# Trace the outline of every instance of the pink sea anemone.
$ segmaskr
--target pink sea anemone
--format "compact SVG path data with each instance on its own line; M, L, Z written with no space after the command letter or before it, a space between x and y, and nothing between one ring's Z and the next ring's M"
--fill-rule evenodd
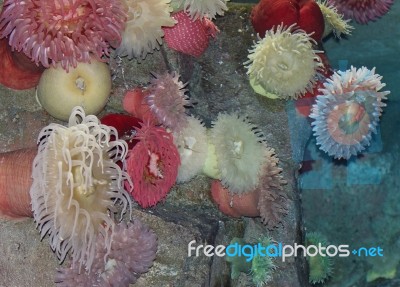
M210 37L215 37L218 30L212 21L205 17L200 19L192 20L190 16L183 10L172 15L173 18L179 22L172 27L167 27L163 28L165 36L164 39L169 48L185 54L191 55L195 57L200 57L208 47Z
M188 98L185 94L186 90L185 88L186 84L183 84L179 79L179 73L166 73L159 75L155 75L155 78L151 80L151 82L148 88L149 94L145 99L151 110L158 120L161 123L170 128L175 132L178 132L184 128L187 124L187 116L185 112L185 106L191 106L190 102Z
M133 89L126 92L123 101L123 109L131 115L140 119L144 122L150 122L154 124L159 124L158 120L153 113L147 103L147 96L149 95L149 91L144 88L137 87Z
M96 253L92 267L91 272L85 272L73 267L65 268L58 270L55 278L56 286L61 287L68 287L72 286L81 287L95 286L100 287L107 287L112 286L127 287L135 283L142 273L147 272L153 263L156 256L157 246L157 236L148 228L137 219L132 223L126 223L122 222L115 227L109 254L107 255L107 249L104 243L104 236L100 233L96 239Z
M148 123L144 123L141 128L137 130L136 137L139 141L130 152L127 161L127 173L131 176L133 183L133 187L132 196L140 205L145 208L153 206L166 197L167 194L175 182L178 174L178 170L180 163L180 158L178 150L174 144L172 134L168 133L164 128L152 126Z
M394 0L328 0L328 3L336 7L339 12L343 14L346 19L352 19L361 24L365 24L371 21L375 21L376 20L387 13L394 2Z
M62 67L67 70L71 66L76 68L77 62L89 62L91 55L100 60L103 55L109 55L109 46L117 47L121 40L121 32L124 28L124 23L126 19L126 9L119 0L98 0L94 1L86 0L33 0L29 1L5 0L0 19L0 38L8 37L10 46L17 51L22 51L36 63L48 68L51 64L61 63Z

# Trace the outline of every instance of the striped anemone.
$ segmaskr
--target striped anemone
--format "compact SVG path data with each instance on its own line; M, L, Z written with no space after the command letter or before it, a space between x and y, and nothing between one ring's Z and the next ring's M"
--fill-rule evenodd
M317 97L316 102L313 106L310 117L315 120L312 124L314 133L321 150L338 159L348 159L364 150L370 144L372 133L377 133L376 129L382 112L382 108L387 105L382 102L390 92L388 91L379 92L386 85L381 82L382 76L375 74L375 67L371 71L365 67L358 69L352 66L349 70L335 72L324 84L324 88L319 90L321 94Z
M33 181L30 192L32 207L35 220L42 237L48 234L50 238L50 245L60 261L64 260L70 250L73 267L79 262L79 270L83 264L89 271L95 256L95 239L98 234L104 235L104 243L109 253L116 223L112 215L117 211L114 205L118 202L122 203L124 214L131 205L130 196L124 188L124 181L128 179L127 173L121 170L117 163L124 160L128 150L126 142L118 139L118 135L115 129L101 124L96 116L90 115L86 117L82 107L75 107L70 117L68 127L53 123L47 126L40 132L38 153L34 160L32 173Z

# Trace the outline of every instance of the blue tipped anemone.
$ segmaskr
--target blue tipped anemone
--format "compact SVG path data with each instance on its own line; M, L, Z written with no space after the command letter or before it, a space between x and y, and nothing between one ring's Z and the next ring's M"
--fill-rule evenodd
M313 106L310 116L315 121L312 123L314 135L321 150L338 159L348 159L352 156L360 153L370 144L372 133L377 133L376 129L378 124L382 109L386 104L382 102L390 92L389 91L379 92L386 84L381 83L382 76L375 74L375 68L369 70L364 67L357 69L352 66L350 70L335 72L324 84L324 88L319 90L321 94L317 97L316 102Z

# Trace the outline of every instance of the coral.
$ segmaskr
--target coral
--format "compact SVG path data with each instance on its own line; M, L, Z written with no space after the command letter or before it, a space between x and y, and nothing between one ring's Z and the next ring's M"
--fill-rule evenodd
M164 199L176 180L180 163L179 153L173 142L173 136L163 128L153 126L148 123L144 123L140 129L137 129L137 133L135 137L139 141L130 152L127 161L127 172L132 177L133 183L133 187L132 196L141 206L145 208L153 206L163 199Z
M313 0L298 1L286 0L261 0L253 8L251 14L251 21L254 28L261 38L263 38L268 30L274 30L279 25L288 27L296 24L298 28L306 32L313 39L320 43L324 29L324 21L322 13L317 3Z
M371 21L375 21L387 13L394 2L394 0L328 0L328 3L336 7L339 12L344 15L344 18L348 19L352 19L361 24L366 24Z
M276 30L268 30L264 38L255 43L248 56L249 60L245 62L250 79L250 83L258 93L260 89L265 92L260 94L272 97L268 94L273 94L273 98L279 97L284 99L301 97L305 93L311 90L316 81L315 77L317 73L322 66L320 59L316 54L312 47L313 40L304 31L295 29L293 25L289 27L278 26Z
M248 191L256 187L259 181L259 177L264 161L265 144L263 142L264 138L255 125L251 124L246 118L234 113L230 115L229 114L219 113L217 120L213 124L210 135L210 142L214 145L218 163L218 168L221 173L221 180L224 186L228 188L231 192L238 194Z
M200 19L206 17L213 19L217 15L224 15L224 11L228 10L226 3L230 0L183 0L183 5L185 12L187 12L193 20Z
M151 230L136 219L133 223L126 223L122 222L115 226L110 250L107 255L107 247L104 243L104 235L99 234L96 239L96 253L92 267L91 272L80 272L78 268L71 267L58 270L55 278L56 286L61 287L68 287L72 286L81 287L93 286L104 287L112 286L127 287L131 284L135 283L141 274L147 272L153 263L156 256L157 246L157 237ZM109 231L108 236L112 236Z
M327 278L328 278L332 275L333 267L333 263L331 257L327 256L322 256L318 254L318 255L312 257L308 256L307 259L309 266L309 282L312 284L316 284L325 282ZM317 246L321 243L321 246L326 247L329 245L326 238L322 234L315 232L310 232L312 233L307 233L306 238L306 246L308 247L311 245Z
M320 90L321 95L317 97L316 102L313 106L310 118L314 119L312 124L314 134L317 140L317 145L320 145L320 149L337 159L343 158L348 160L351 156L356 155L362 151L370 144L372 132L376 133L376 128L378 124L382 109L386 104L382 102L390 92L388 91L379 92L386 85L381 82L382 76L375 74L375 67L371 71L365 67L357 69L352 66L349 70L335 72L324 84L324 88Z
M192 20L186 12L180 11L172 15L173 18L177 20L177 24L173 27L167 27L163 28L165 35L165 41L169 48L185 54L191 55L195 57L200 57L208 47L210 37L215 37L218 30L212 21L205 17L200 19Z
M41 65L37 65L32 62L25 54L16 51L12 51L6 39L0 39L0 84L12 89L20 90L29 89L35 87L38 83L44 69Z
M122 40L121 44L116 51L119 56L127 56L131 58L135 57L144 59L148 53L152 53L154 49L158 49L164 35L162 27L170 27L174 26L176 22L170 15L173 9L169 6L170 0L122 0L122 1L128 9L128 18L125 29L122 35Z
M331 4L329 4L327 0L322 0L317 2L320 8L324 18L325 26L323 37L325 37L333 31L334 35L338 38L340 38L342 34L346 35L350 35L354 27L347 23L351 20L344 20L343 15L338 13L337 8Z
M90 62L91 56L100 60L103 55L109 55L109 45L115 47L121 42L121 35L126 17L126 11L119 0L100 0L94 1L72 0L68 1L62 0L33 0L29 1L5 0L0 19L0 38L8 37L10 46L17 51L22 51L37 64L41 64L46 67L60 63L62 67L68 71L69 67L76 67L78 62Z
M190 106L191 104L188 98L185 94L186 91L185 86L179 79L179 73L165 73L160 75L155 74L148 88L149 93L145 100L156 117L160 123L164 124L166 127L171 128L174 132L178 132L185 128L188 122L187 116L185 113L185 106Z
M104 241L107 251L110 250L115 224L112 216L116 211L115 203L120 202L123 206L123 214L131 204L131 199L124 187L124 180L130 181L128 175L116 164L126 159L127 151L127 144L119 139L115 129L100 124L96 116L86 116L81 107L76 107L72 113L67 127L56 124L51 124L41 130L38 139L38 153L34 160L32 174L33 181L30 191L31 201L34 218L43 239L47 233L50 237L50 244L60 261L63 261L69 251L72 257L72 264L74 268L79 261L79 269L83 264L88 271L91 267L95 256L95 239L98 234L107 234L111 232L110 236L105 236ZM114 141L109 140L111 136L115 137Z
M29 149L23 149L0 154L0 218L11 219L16 219L33 216L30 203L31 199L30 200L29 190L32 183L31 173L32 171L32 164L37 152L36 148L31 148Z
M201 120L194 117L187 117L187 126L179 132L174 132L174 141L180 154L181 164L178 171L177 182L184 182L188 181L201 172L205 163L208 148L207 143L207 131Z

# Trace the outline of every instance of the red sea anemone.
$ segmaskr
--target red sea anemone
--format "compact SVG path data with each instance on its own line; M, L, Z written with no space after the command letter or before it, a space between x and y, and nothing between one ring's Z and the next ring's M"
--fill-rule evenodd
M61 63L62 67L67 70L71 66L76 68L77 62L89 62L92 55L100 60L103 55L109 55L109 46L118 46L121 40L121 32L124 28L124 23L126 19L126 9L119 0L99 0L95 1L81 0L33 0L29 1L5 0L0 19L0 38L8 37L9 43L13 49L24 53L36 63L48 68L51 64Z
M148 123L144 123L141 128L137 130L136 139L140 140L130 152L127 161L127 173L131 176L133 183L132 197L144 208L154 206L165 197L175 182L178 174L178 170L180 163L180 158L179 153L173 141L173 136L163 128L153 126Z
M79 268L75 267L65 268L57 271L55 281L57 287L84 286L90 286L107 287L112 286L127 287L135 283L141 274L147 272L153 263L156 256L157 248L157 238L154 232L136 219L133 223L121 223L115 226L110 252L106 254L107 248L104 243L104 235L99 234L96 239L96 255L90 272L80 272Z
M258 4L254 6L251 15L251 21L254 28L261 38L265 35L266 31L278 26L278 25L285 26L290 26L296 23L299 29L304 30L312 38L317 42L321 41L324 30L324 20L323 15L317 3L313 0L261 0Z
M127 142L129 150L133 148L138 141L135 137L136 133L136 128L139 128L142 121L135 117L129 115L117 114L109 114L101 118L101 123L105 125L113 127L116 129L120 139L124 140ZM111 137L111 140L115 140L115 137Z
M179 11L171 16L179 22L172 27L165 27L163 28L165 36L164 39L167 44L170 48L185 54L191 55L195 57L200 57L208 47L210 37L215 37L218 30L212 21L205 17L200 19L192 20L190 16L184 11Z
M26 217L33 217L30 200L29 190L32 183L31 172L32 174L32 164L37 152L36 148L28 149L14 151L0 154L0 218L15 219Z
M38 83L40 79L42 73L44 69L42 66L34 64L25 54L12 50L8 43L6 39L0 39L0 84L12 89L20 90L29 89L35 87Z
M331 4L337 8L339 12L343 14L346 19L352 19L361 24L365 24L370 21L374 21L387 13L394 2L394 0L328 0L328 3Z

